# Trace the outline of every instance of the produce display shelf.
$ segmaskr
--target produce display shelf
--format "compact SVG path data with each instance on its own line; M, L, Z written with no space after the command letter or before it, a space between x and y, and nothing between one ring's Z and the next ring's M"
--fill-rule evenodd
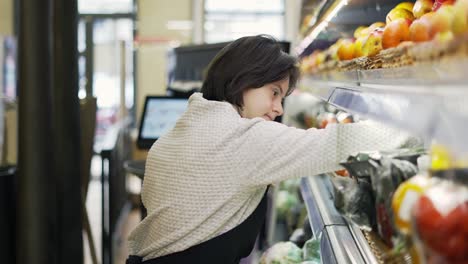
M459 153L466 154L468 150L468 100L468 58L463 57L450 60L442 60L438 62L425 63L397 68L366 70L356 70L345 72L333 72L304 76L301 82L301 89L312 94L345 111L382 122L407 131L426 140L435 139L447 145Z
M307 210L311 227L315 237L320 237L322 263L379 263L376 258L363 233L359 228L345 220L336 209L333 203L333 189L328 175L316 175L318 176L305 177L301 179L301 191Z

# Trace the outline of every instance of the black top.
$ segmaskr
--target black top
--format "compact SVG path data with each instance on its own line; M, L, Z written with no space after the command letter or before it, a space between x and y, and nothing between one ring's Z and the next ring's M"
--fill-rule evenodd
M191 247L185 250L142 262L142 258L137 256L130 256L127 260L126 264L168 264L191 263L217 264L221 263L230 264L239 263L241 259L248 256L254 247L256 238L264 222L267 206L267 197L266 192L259 204L252 214L243 222L238 226L227 232L202 243Z

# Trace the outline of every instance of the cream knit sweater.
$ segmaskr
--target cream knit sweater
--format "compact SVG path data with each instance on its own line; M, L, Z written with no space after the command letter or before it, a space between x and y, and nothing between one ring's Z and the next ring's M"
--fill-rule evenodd
M338 162L346 158L351 153L364 150L380 150L396 148L404 144L409 137L404 133L367 122L342 125L331 125L322 130L312 129L306 130L294 128L259 118L249 119L241 118L233 106L226 102L208 101L198 93L190 96L188 109L179 120L174 129L161 138L153 145L148 154L142 192L142 199L148 213L147 217L133 230L129 238L130 254L141 256L145 260L184 250L221 234L237 226L247 218L258 205L267 186L287 179L315 175L340 169Z

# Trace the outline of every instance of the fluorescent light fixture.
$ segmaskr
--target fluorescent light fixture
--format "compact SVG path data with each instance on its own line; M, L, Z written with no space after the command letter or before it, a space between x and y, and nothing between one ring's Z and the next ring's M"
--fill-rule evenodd
M348 0L340 0L333 9L329 11L326 15L314 28L303 40L296 48L295 50L298 55L302 53L317 37L321 31L323 31L328 25L328 24L344 6L348 4Z

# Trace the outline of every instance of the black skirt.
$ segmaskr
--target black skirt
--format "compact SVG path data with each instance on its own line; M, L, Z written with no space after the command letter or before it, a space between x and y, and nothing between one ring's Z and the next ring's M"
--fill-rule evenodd
M183 251L174 253L156 258L144 261L138 256L130 256L127 260L126 264L183 264L187 263L220 264L235 264L239 263L241 259L247 257L253 249L255 241L265 219L267 204L267 197L266 192L259 204L252 214L243 222L231 230L219 236L213 238L200 244L193 246Z

